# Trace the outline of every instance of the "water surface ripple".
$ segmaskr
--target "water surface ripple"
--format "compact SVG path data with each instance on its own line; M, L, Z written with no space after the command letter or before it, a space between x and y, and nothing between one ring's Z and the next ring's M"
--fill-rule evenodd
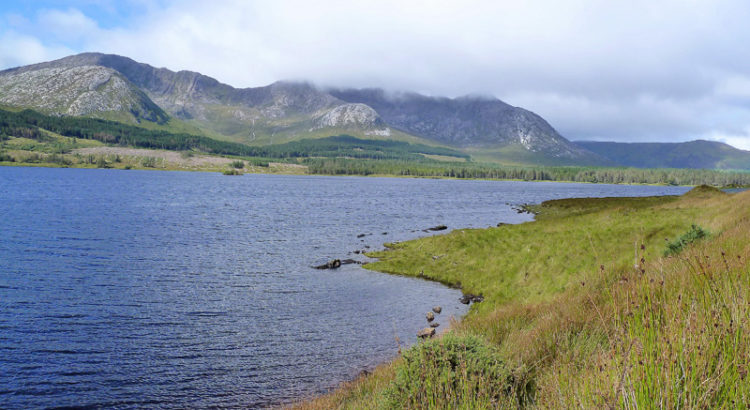
M322 392L395 355L399 345L414 343L416 330L425 325L424 314L433 304L445 307L439 321L465 313L465 307L458 303L459 292L431 282L370 272L351 264L334 271L310 269L333 258L360 257L352 251L380 248L383 243L427 235L422 229L444 223L451 228L493 226L498 222L516 223L530 219L513 211L509 205L566 197L677 194L686 188L661 187L383 178L248 175L236 177L199 173L0 167L0 409L63 406L176 408L193 407L262 407Z

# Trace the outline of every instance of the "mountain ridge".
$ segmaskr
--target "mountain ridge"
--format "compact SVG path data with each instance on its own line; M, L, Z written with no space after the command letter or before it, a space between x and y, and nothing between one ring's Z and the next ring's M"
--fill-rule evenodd
M194 71L174 71L141 63L127 57L98 53L82 53L57 60L0 71L0 103L31 108L58 115L84 115L136 122L146 121L165 122L167 116L187 123L211 135L237 142L262 145L318 136L334 135L343 132L367 138L383 138L407 140L472 150L517 147L543 163L547 157L557 163L582 164L602 163L601 158L568 141L540 116L522 108L512 106L494 97L472 95L455 98L425 96L412 92L400 93L394 100L381 89L345 89L321 88L306 82L278 81L263 87L236 88ZM38 88L42 90L61 76L75 77L80 67L89 67L101 76L108 75L120 83L116 90L92 88L93 81L71 81L73 94L90 96L81 103L85 109L72 110L71 97L47 87L48 94L56 96L59 101L52 105L41 104L32 96L18 100L19 89Z
M694 140L689 142L671 143L634 143L587 141L575 141L574 143L619 165L640 168L673 168L750 170L750 151L742 150L718 141Z

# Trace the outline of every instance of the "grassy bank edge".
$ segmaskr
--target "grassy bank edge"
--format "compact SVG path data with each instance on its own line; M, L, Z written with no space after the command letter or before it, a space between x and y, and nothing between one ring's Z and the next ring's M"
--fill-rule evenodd
M425 269L431 264L433 245L459 241L461 236L481 236L483 232L519 229L523 226L555 225L566 219L573 219L575 223L590 217L597 223L601 223L601 217L615 217L621 219L635 218L632 214L640 212L658 220L666 215L674 218L675 224L656 231L672 238L684 229L689 222L698 220L713 231L713 238L697 249L688 251L689 258L696 253L712 251L712 256L716 257L717 247L725 247L737 241L737 235L745 235L740 239L750 243L748 236L737 228L738 223L747 228L750 216L746 209L750 202L750 193L725 195L706 187L700 187L679 198L616 198L587 200L588 204L575 199L553 201L536 207L537 217L535 221L510 227L490 228L479 230L458 230L445 235L423 238L398 244L390 244L386 251L370 254L381 259L365 267L386 273L420 277L454 286L461 282L466 292L485 293L489 302L473 306L456 331L460 334L481 333L490 326L491 318L504 317L503 307L509 310L526 308L533 310L548 308L552 300L566 300L585 288L594 307L602 297L600 293L617 283L612 277L629 278L633 283L644 280L628 267L634 255L641 253L640 270L653 269L660 263L663 275L665 261L674 269L685 262L674 258L665 260L654 240L642 240L640 249L626 250L620 259L601 266L601 272L588 273L580 277L581 287L547 289L549 298L524 295L521 299L495 292L474 283L467 283L445 273L445 266L434 271ZM381 365L372 375L364 375L325 395L295 404L296 408L367 408L382 407L373 401L385 390L401 365L398 357L392 362ZM647 402L648 392L639 391L634 387L632 393L632 402L625 401L616 394L611 397L591 393L589 402L581 399L569 401L565 405L601 405L632 408L638 401ZM399 252L413 258L415 247L423 248L425 255L409 263L393 256ZM747 363L741 362L733 371L734 377L745 377ZM734 250L740 260L748 251L747 247ZM740 336L748 337L747 328L739 327ZM623 358L624 352L620 352L620 360L630 360L630 352ZM593 265L598 267L600 258L596 257ZM626 203L624 207L616 206L617 201ZM487 337L494 343L497 335ZM631 290L634 296L638 296L638 289ZM604 360L592 354L591 359ZM746 394L743 390L733 394ZM699 402L698 398L687 404ZM656 343L651 349L660 348ZM605 275L605 269L613 273ZM742 264L740 271L747 268ZM610 370L606 376L612 377Z

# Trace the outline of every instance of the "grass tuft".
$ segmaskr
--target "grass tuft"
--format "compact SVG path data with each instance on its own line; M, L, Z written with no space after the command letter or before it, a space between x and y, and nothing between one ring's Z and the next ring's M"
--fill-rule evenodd
M664 252L664 256L672 256L681 253L683 249L692 244L709 236L708 232L704 230L699 226L693 224L688 231L678 238L667 244L667 248Z
M394 409L405 408L440 407L457 408L491 408L502 402L508 402L511 391L515 391L514 379L496 348L477 337L472 335L459 336L447 333L444 337L417 344L403 354L403 359L396 367L395 379L384 393L387 399L385 407Z

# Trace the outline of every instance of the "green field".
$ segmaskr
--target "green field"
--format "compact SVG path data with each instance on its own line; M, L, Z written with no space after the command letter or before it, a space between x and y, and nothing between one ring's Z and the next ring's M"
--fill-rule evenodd
M380 261L365 266L369 269L436 280L484 297L448 335L417 345L389 364L318 399L300 404L300 408L745 408L750 404L750 269L746 262L750 255L750 192L729 195L708 187L699 187L680 197L577 199L545 202L537 208L537 221L486 229L463 230L388 246L388 250L371 254ZM702 239L689 235L694 224L709 234ZM678 242L677 252L666 257L664 252Z
M211 171L224 170L222 166L236 160L262 166L248 168L247 172L273 172L268 163L286 163L285 172L327 175L366 175L421 177L464 178L628 184L648 184L734 186L750 186L750 172L685 169L649 169L578 166L541 166L505 165L489 162L477 162L485 157L476 152L466 152L452 148L388 139L365 139L347 135L331 135L270 145L247 145L188 133L190 127L184 123L164 124L147 128L94 118L49 116L30 110L14 111L0 109L0 164L13 165L124 168L183 169ZM105 147L162 150L158 152L140 151L131 155L120 155L112 150L84 151L80 148ZM164 151L178 152L187 157L201 157L203 161L178 161L165 159ZM212 160L205 157L223 158L225 160ZM518 157L522 164L524 158L519 152Z

